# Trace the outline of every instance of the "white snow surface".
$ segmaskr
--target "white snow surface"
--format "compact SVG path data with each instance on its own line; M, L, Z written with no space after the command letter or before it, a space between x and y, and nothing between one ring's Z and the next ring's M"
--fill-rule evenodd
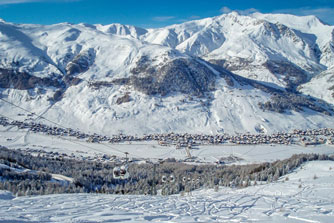
M334 66L332 69L328 69L312 79L307 83L301 86L301 91L305 94L310 95L314 97L319 98L329 103L334 104Z
M0 192L0 222L297 222L333 222L334 212L334 197L332 190L334 183L334 161L314 161L305 164L300 168L284 177L277 182L268 184L260 184L242 189L221 188L217 191L210 189L204 189L182 196L178 195L168 196L129 196L90 194L67 194L21 197L14 198L7 192Z
M0 53L2 66L7 67L11 65L12 61L20 61L20 70L33 72L34 76L45 77L53 73L61 75L65 74L65 66L76 56L92 49L96 53L95 61L88 71L80 77L87 80L92 80L97 79L101 81L109 76L116 77L126 77L129 73L131 66L139 57L144 55L153 58L166 59L165 55L172 49L163 46L144 44L140 40L125 35L126 32L119 31L114 34L110 32L111 27L107 28L100 25L76 24L62 23L48 26L38 25L18 25L0 22L1 48ZM125 36L121 36L116 34L124 34ZM113 25L117 28L117 24Z
M0 191L0 200L9 200L15 198L15 196L11 195L13 194L7 191Z

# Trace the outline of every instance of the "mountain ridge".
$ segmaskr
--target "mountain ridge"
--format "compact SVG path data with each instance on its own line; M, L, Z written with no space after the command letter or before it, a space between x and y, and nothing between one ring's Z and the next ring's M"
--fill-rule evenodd
M333 27L325 25L311 17L303 23L315 26L313 34L294 29L291 24L274 23L254 17L270 17L266 20L273 20L274 15L262 15L242 16L234 13L179 24L157 29L147 29L121 24L99 25L62 23L53 25L16 24L0 22L0 96L37 114L42 114L52 120L85 130L103 133L123 133L139 134L159 132L207 132L211 133L232 132L264 132L287 131L294 127L299 128L311 128L326 127L334 123L330 115L334 114L331 102L331 86L327 87L329 93L325 97L318 91L311 91L319 81L316 77L322 73L331 73L329 60L334 56L334 50L318 43L319 39L327 39L326 34L318 38L316 34L323 25L327 34ZM15 116L19 111L1 101L0 113ZM329 47L333 43L333 36L329 36Z

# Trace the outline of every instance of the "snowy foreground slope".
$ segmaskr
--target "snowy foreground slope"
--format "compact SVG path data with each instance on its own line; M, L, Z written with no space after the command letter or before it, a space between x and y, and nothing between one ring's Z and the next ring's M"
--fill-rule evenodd
M334 209L332 189L334 185L334 161L313 161L306 164L277 182L268 184L260 184L243 189L237 189L219 188L218 193L212 189L196 191L189 195L182 196L178 195L172 196L125 196L81 194L37 196L16 198L7 192L0 191L0 222L233 222L332 222L334 217Z
M0 101L0 114L16 119L31 119L51 124L35 115L40 115L66 127L78 128L86 132L95 132L107 135L123 133L134 135L138 134L170 132L206 133L210 134L246 132L256 133L260 130L269 133L295 129L318 128L334 126L334 119L327 114L333 114L333 86L332 82L334 54L333 42L334 38L333 26L326 25L315 17L302 17L273 14L254 14L247 17L233 13L156 29L144 29L127 25L116 24L106 25L73 24L65 23L46 26L25 24L14 24L0 21L0 98L5 99ZM18 105L34 114L15 107L7 102Z

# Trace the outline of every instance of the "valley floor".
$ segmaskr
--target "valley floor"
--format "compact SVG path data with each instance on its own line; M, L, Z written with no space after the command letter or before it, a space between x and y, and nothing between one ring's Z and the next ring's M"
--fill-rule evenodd
M160 159L174 158L181 161L187 160L188 156L185 148L176 149L174 145L163 146L159 145L157 141L129 142L116 143L112 144L103 142L101 143L89 143L84 140L80 140L73 137L53 136L21 130L13 128L4 127L0 126L0 145L13 149L22 149L31 152L38 151L36 155L42 151L48 153L54 153L71 155L72 154L81 159L94 159L100 160L105 154L109 156L125 157L124 153L128 152L131 159L156 161ZM258 145L217 144L219 145L199 145L190 150L190 154L194 157L193 162L202 163L213 163L224 157L234 156L241 159L236 161L232 164L247 164L254 163L271 162L288 158L295 154L309 153L326 154L333 154L334 146L325 144L321 145L311 145L305 147L297 144L289 145L270 144Z
M334 216L334 196L332 192L334 185L334 161L314 161L305 164L300 168L274 183L253 186L243 189L219 188L218 192L211 189L196 191L191 194L167 196L126 196L91 194L67 194L25 197L15 197L4 191L0 192L0 222L12 223L23 222L333 222Z

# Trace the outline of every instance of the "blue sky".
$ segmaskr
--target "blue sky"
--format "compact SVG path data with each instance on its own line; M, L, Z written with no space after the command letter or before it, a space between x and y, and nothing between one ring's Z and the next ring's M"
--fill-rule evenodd
M334 0L280 0L278 1L248 0L167 0L163 1L143 0L0 0L0 17L6 21L17 23L27 23L50 24L64 22L79 23L81 22L94 24L98 23L103 24L118 23L134 25L147 28L150 27L160 27L176 23L180 23L188 20L197 19L219 15L234 10L238 11L245 14L256 11L264 13L287 13L299 15L316 15L325 22L334 25Z

